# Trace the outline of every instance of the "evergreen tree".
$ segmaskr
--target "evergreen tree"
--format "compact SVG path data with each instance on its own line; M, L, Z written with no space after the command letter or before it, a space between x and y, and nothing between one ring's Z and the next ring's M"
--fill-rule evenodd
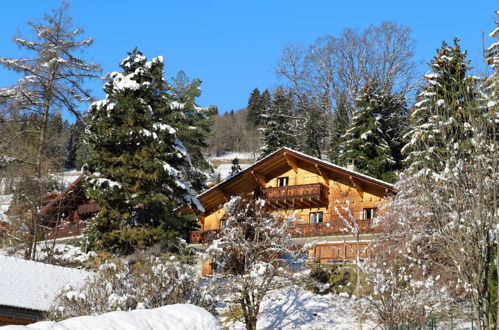
M239 159L237 157L232 160L232 162L231 171L229 175L229 177L231 177L240 172L241 172L242 169L239 164Z
M346 133L350 122L349 113L349 109L347 97L344 92L340 97L336 104L336 107L333 116L332 132L330 138L330 143L329 158L331 162L335 163L339 163L339 156L341 149L342 136Z
M177 129L177 135L186 148L190 156L191 164L186 170L186 179L195 192L199 193L205 189L207 180L213 169L211 165L205 158L202 151L207 147L207 138L210 136L214 121L214 117L217 113L216 107L198 107L194 100L201 95L201 91L200 87L201 81L200 79L189 80L183 71L180 71L169 86L171 90L174 100L170 105L175 109L176 117L172 125Z
M262 97L258 88L255 88L251 93L248 102L247 108L248 112L247 119L247 123L249 128L253 128L258 126L260 122L261 108L261 103Z
M279 87L274 93L270 107L261 115L261 119L263 126L260 130L264 144L260 158L261 158L277 150L282 147L296 148L297 144L297 140L296 136L298 132L298 119L295 112L294 103L291 93Z
M466 51L462 52L456 37L452 48L445 41L430 64L431 72L425 75L426 84L422 87L422 91L418 96L418 101L414 106L411 115L412 128L406 135L407 142L402 151L407 155L406 162L414 169L428 169L438 172L444 169L446 161L449 157L448 148L449 143L461 144L463 153L466 148L462 143L469 139L471 132L469 128L468 119L476 107L477 97L477 78L468 75L470 61L466 60Z
M330 118L328 118L328 112L322 109L314 102L309 102L306 97L302 97L300 104L300 115L304 118L303 131L302 129L303 135L301 143L302 145L299 149L307 154L318 158L322 158L322 150L324 147L324 143L328 135Z
M77 169L81 169L87 149L84 143L83 139L84 131L86 126L82 118L78 118L76 122L72 125L70 129L69 138L66 145L66 152L67 154L65 162L65 168L68 169L76 168Z
M90 148L90 155L85 168L89 175L87 181L87 195L99 204L99 213L88 225L85 235L91 248L101 248L117 252L127 253L132 252L135 246L146 246L162 241L184 236L195 227L195 219L184 219L174 213L174 208L184 205L199 205L186 182L186 170L190 165L189 155L174 127L180 115L175 103L175 96L170 93L163 77L163 62L162 57L153 58L149 63L139 50L135 50L119 64L124 72L114 72L108 75L108 81L104 87L106 98L92 104L89 111L91 116L87 130L86 140Z
M356 104L358 109L353 117L349 128L343 138L344 142L339 157L340 161L343 165L349 162L354 162L360 172L370 175L388 182L393 182L396 178L393 169L396 162L392 155L392 151L386 137L387 136L383 126L386 119L384 116L385 108L391 96L383 94L376 81L366 83L361 91L361 95Z

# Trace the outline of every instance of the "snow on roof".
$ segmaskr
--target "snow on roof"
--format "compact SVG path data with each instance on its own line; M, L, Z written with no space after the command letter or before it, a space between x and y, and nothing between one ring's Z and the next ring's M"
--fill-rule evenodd
M51 265L17 258L0 255L0 305L17 307L43 311L48 311L54 299L61 290L67 285L78 286L92 273L83 270Z
M10 330L35 329L80 330L85 330L89 329L98 330L130 330L134 329L151 330L205 330L220 329L220 324L214 316L204 309L200 307L188 304L174 304L152 309L133 310L128 312L122 311L117 311L95 316L84 316L67 319L60 322L47 321L34 323L27 326L8 326L1 329Z

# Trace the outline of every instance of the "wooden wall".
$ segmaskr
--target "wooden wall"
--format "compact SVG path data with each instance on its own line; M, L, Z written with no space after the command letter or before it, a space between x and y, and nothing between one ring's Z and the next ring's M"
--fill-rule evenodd
M381 193L371 192L365 191L359 192L352 183L339 178L336 180L329 180L329 203L326 207L304 208L278 211L279 213L290 214L295 213L296 217L303 220L297 223L309 223L309 212L324 212L324 222L337 221L341 220L339 215L335 208L344 216L349 217L348 212L343 211L341 206L348 206L348 207L355 219L362 219L362 213L364 208L376 208L387 202L381 195ZM274 187L278 187L277 180L280 177L289 177L289 185L296 185L318 183L327 184L322 176L299 167L297 172L291 169L267 181L265 188ZM220 229L220 220L224 218L224 212L219 209L205 216L202 225L201 223L202 230L215 230Z

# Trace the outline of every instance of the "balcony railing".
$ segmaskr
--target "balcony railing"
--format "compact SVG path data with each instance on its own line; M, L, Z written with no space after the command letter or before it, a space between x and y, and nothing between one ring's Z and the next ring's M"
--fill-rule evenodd
M78 206L77 212L81 215L98 212L99 210L99 206L97 203L93 202L89 203Z
M346 227L344 221L333 221L331 222L327 222L312 224L296 224L290 233L293 238L316 237L338 235L345 234L352 234ZM218 232L218 230L206 230L204 231L197 231L191 232L190 239L190 244L205 244L211 242ZM375 229L371 227L372 223L372 220L356 220L360 231L363 234L376 233Z
M328 203L328 188L324 184L318 183L314 184L293 185L289 186L279 187L266 188L262 190L265 198L269 201L285 201L302 200L306 199L315 201L321 203Z
M343 221L333 221L329 222L325 222L312 224L297 224L294 229L292 233L292 237L306 237L327 236L343 234L352 234L352 232L348 229ZM373 233L374 229L371 227L372 223L372 220L356 220L359 230L362 234Z

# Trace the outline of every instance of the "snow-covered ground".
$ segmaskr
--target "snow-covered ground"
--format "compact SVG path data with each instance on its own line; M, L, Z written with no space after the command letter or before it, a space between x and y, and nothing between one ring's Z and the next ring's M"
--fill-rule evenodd
M267 295L262 304L260 313L257 324L258 329L332 329L344 330L357 329L359 325L354 312L354 303L350 298L333 294L321 295L315 294L301 288L287 288L285 289L272 291ZM235 330L245 329L244 324L240 322L232 323L226 323L222 318L222 325ZM376 325L371 322L362 322L362 330L375 329Z
M205 330L220 329L219 323L215 317L207 311L202 308L193 305L185 304L175 304L153 309L135 310L127 312L121 311L112 312L96 316L83 316L69 319L59 322L53 322L47 321L34 323L27 326L8 326L1 328L7 330L37 329L39 330L86 330L90 329L95 330L198 330Z
M237 158L241 161L251 160L251 161L255 160L258 156L258 155L252 153L230 152L224 154L220 156L209 157L209 161L215 162L220 161L231 161L235 158Z

